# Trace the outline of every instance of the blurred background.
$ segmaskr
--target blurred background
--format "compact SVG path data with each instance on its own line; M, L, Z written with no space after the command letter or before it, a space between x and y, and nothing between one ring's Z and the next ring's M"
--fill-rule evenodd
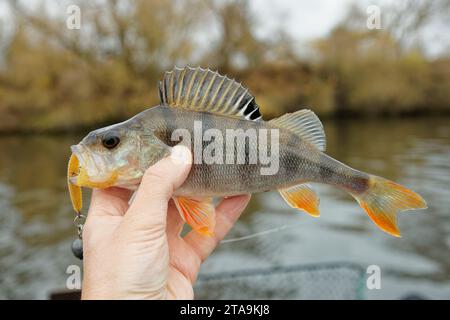
M52 291L65 288L67 266L80 263L71 255L70 246L76 235L71 207L66 189L66 167L71 145L76 143L90 130L126 119L158 102L157 83L165 70L184 65L208 67L241 81L255 96L265 120L308 106L323 119L328 141L328 154L354 167L397 181L419 192L428 201L429 209L400 215L399 223L403 238L395 239L379 231L351 198L342 192L322 186L317 187L321 200L321 219L315 219L290 210L276 192L255 195L250 206L230 235L230 240L262 232L261 236L223 243L202 269L204 282L198 285L198 296L204 298L238 297L247 298L331 298L400 299L413 296L450 299L450 16L450 1L392 0L354 1L186 0L69 0L0 0L0 298L47 298ZM359 266L364 273L369 264L379 266L382 273L381 289L371 290L345 273L331 270L322 275L320 266L339 263ZM283 282L271 273L237 283L236 278L220 278L218 290L211 275L238 275L248 269L285 270L289 265L318 265L301 277L291 272ZM80 9L80 28L69 28L73 13L73 5ZM299 290L309 291L307 285L316 290L312 296L300 295ZM358 295L343 294L344 290L359 290ZM344 281L359 283L356 289Z

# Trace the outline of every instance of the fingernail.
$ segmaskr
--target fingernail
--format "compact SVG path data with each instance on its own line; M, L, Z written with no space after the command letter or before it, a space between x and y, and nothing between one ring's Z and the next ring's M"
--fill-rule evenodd
M183 146L178 146L173 147L171 151L171 155L170 156L173 162L178 165L191 164L192 162L192 156L190 151L187 147Z

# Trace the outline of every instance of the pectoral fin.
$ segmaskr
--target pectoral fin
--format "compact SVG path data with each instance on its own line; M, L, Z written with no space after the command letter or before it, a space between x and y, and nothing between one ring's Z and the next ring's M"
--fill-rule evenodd
M317 217L321 214L320 213L318 208L319 204L319 198L309 185L305 184L300 184L292 187L278 190L283 198L291 207L303 210L312 216Z
M194 230L199 233L205 235L212 236L214 231L215 225L215 208L213 203L212 198L204 198L198 199L179 197L173 197L174 201L179 212L184 221Z

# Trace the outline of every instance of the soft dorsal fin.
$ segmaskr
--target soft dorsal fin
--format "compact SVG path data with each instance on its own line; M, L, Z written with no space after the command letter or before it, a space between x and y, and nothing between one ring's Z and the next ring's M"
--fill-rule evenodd
M326 145L326 139L324 129L322 124L318 117L310 110L306 109L302 109L293 113L289 113L276 118L269 121L270 123L275 125L286 129L298 135L310 143L317 147L320 151L325 151Z
M165 72L163 80L159 84L159 91L161 103L166 106L182 108L190 110L201 111L243 118L249 120L261 120L261 114L253 96L249 93L247 89L234 80L207 69L186 67L182 68L175 67L172 71Z

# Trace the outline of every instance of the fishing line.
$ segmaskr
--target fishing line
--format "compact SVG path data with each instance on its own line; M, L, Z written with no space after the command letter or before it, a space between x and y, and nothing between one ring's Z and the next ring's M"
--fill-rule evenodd
M254 233L249 235L234 238L226 239L225 239L219 242L222 244L236 242L248 240L254 238L261 236L266 235L277 232L294 228L300 225L300 223L299 223L291 225L285 224L279 227L277 227ZM131 204L135 198L137 191L134 191L130 198L130 199L128 203L130 206Z
M298 224L290 225L286 224L279 227L277 227L258 232L245 236L228 239L225 239L220 242L221 244L226 243L238 242L269 234L289 229L294 228L300 225L300 223L296 223Z

